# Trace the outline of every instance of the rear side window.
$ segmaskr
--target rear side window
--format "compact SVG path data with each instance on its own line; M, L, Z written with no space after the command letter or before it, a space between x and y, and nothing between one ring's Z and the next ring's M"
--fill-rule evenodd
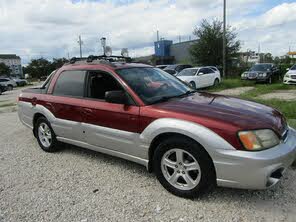
M65 71L60 74L60 75L56 83L53 93L55 95L65 96L76 97L83 97L84 95L84 88L86 72L84 71Z

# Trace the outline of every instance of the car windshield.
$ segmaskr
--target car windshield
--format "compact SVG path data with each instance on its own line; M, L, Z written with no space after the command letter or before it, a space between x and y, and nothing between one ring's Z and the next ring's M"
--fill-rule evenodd
M290 70L296 70L296 65L293 65Z
M251 71L267 71L271 70L272 65L270 64L255 64L257 65L253 65L250 70Z
M168 100L168 99L181 96L193 92L193 90L186 85L175 77L159 69L155 68L127 68L125 69L120 69L116 71L121 77L133 90L143 101L146 104L151 104Z

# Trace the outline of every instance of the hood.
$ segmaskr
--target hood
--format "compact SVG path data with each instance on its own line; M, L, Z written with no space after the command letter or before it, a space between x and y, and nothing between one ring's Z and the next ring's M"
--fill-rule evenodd
M280 136L285 132L287 125L283 115L277 110L267 106L253 102L232 97L225 96L207 93L196 93L188 97L172 99L167 102L152 105L159 109L180 114L184 117L184 114L189 119L203 125L208 128L221 130L225 130L225 126L234 131L258 129L268 128L273 130Z
M296 70L290 70L286 73L289 74L296 74Z

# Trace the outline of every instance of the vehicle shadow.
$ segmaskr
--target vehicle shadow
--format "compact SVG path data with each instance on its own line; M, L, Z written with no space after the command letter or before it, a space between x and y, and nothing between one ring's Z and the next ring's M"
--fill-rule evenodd
M288 173L283 179L284 181L267 190L254 190L236 189L219 187L215 187L197 198L191 199L189 201L200 201L209 203L211 202L215 203L224 202L236 202L243 206L245 203L256 205L267 207L271 203L276 201L283 202L287 201L288 192L292 192L286 187L294 187L291 172L296 171L291 168ZM154 174L147 171L145 167L136 163L116 157L105 154L91 150L86 149L72 145L65 144L60 150L58 154L64 153L73 155L78 156L87 160L94 158L111 166L115 166L128 171L132 171L132 173L155 181L157 180ZM163 189L159 183L155 183L158 187L152 190ZM167 192L167 197L172 195ZM179 198L178 196L173 198Z

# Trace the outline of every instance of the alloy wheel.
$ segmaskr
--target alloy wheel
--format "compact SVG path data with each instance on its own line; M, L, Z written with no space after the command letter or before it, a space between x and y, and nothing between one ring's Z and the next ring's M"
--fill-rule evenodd
M43 122L39 125L38 130L38 136L40 141L43 146L47 148L51 146L52 140L52 136L51 131L49 127L46 123Z
M178 189L183 190L190 190L196 187L199 183L201 179L201 169L199 164L195 158L188 152L182 149L171 149L164 154L161 160L161 169L164 176L167 181L173 186Z

